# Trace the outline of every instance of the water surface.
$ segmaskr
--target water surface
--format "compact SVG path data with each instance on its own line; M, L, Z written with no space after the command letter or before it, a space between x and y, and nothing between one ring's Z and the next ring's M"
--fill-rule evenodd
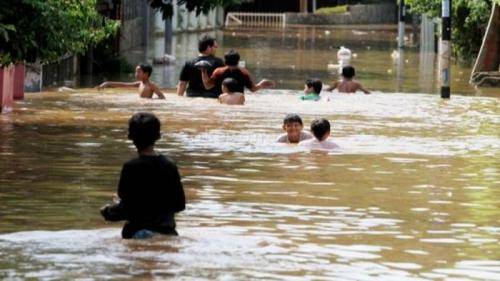
M247 105L231 107L220 105L213 100L181 98L169 93L166 100L145 100L122 90L108 90L98 93L91 89L82 89L75 93L28 94L25 101L18 102L13 113L0 117L0 277L27 279L122 279L135 278L225 280L263 279L272 280L438 280L446 279L500 280L500 161L500 111L497 98L459 96L443 101L435 95L378 92L372 95L342 95L334 93L320 102L299 102L297 91L269 91L247 95ZM188 202L187 209L177 216L179 237L156 237L151 240L123 241L120 237L120 223L104 223L98 212L99 207L112 200L122 163L135 156L133 145L126 139L126 120L137 111L153 111L164 125L157 149L175 159L180 167ZM281 133L282 119L287 112L300 113L307 127L315 117L325 117L332 122L332 139L342 147L332 154L303 152L292 146L273 144L274 139Z

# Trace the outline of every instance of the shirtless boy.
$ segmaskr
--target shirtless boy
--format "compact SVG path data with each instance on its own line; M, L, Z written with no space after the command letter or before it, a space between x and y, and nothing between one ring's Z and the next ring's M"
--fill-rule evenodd
M137 81L135 82L117 82L109 81L101 84L96 88L101 89L107 87L138 87L138 92L141 98L152 98L154 92L158 97L160 99L165 99L165 97L161 91L154 83L149 80L149 78L152 72L152 66L145 64L141 64L136 67L135 72L135 77Z
M299 145L307 148L313 150L332 150L340 147L329 139L330 133L330 125L329 121L323 118L315 119L311 124L311 130L315 138L304 141L299 143Z
M335 89L336 89L341 93L354 93L359 90L364 92L366 94L370 94L369 90L364 89L361 83L353 79L355 75L355 71L354 67L350 66L347 66L342 68L342 74L341 74L343 79L339 81L335 81L327 90L327 91L331 91Z
M219 97L218 99L221 104L234 105L244 105L245 101L245 97L243 93L239 92L237 92L238 90L238 83L235 79L231 78L227 78L223 80L222 85L222 92L223 92Z

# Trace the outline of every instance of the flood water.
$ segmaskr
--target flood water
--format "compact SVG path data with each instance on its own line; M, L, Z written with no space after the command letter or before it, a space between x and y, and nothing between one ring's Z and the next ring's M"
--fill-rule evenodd
M329 84L338 77L335 69L327 67L338 63L336 55L341 45L353 50L353 57L351 63L356 69L358 78L368 89L387 92L422 93L439 94L438 67L438 57L433 50L415 47L412 39L405 43L408 47L394 55L393 54L397 49L397 31L395 26L354 26L345 28L325 27L292 27L284 29L251 29L208 32L219 42L218 56L222 57L225 52L231 49L237 50L255 80L266 78L275 80L279 89L303 89L303 83L307 77L316 77ZM176 86L183 63L197 55L197 43L200 33L187 33L174 36L172 42L165 48L164 38L151 38L148 48L129 52L127 56L131 63L136 64L162 56L168 48L176 58L176 65L154 65L153 80L165 87L172 88ZM454 63L452 67L451 86L455 94L481 96L500 96L500 90L493 88L476 88L468 84L471 70L470 66ZM106 77L110 79L133 79L133 74ZM96 76L91 84L93 86L103 81L103 76ZM412 37L409 29L406 36Z
M320 102L300 102L296 90L273 90L247 95L247 105L240 107L222 106L211 100L182 98L170 93L165 100L143 100L132 91L109 89L99 93L92 89L80 89L75 93L52 92L28 94L25 101L18 102L12 113L0 116L0 279L119 279L238 280L258 279L273 280L500 280L500 110L498 97L453 95L451 100L441 100L436 94L414 88L431 86L414 81L403 83L405 94L367 79L367 86L378 90L374 95L342 95L335 92ZM105 223L97 210L110 202L118 181L121 165L136 154L133 145L126 139L127 119L137 111L153 111L162 121L162 138L157 144L157 150L172 157L179 165L188 202L186 210L177 216L178 237L155 237L149 240L124 241L120 238L121 223ZM300 113L307 128L313 118L326 117L332 124L332 138L342 148L330 154L301 151L294 146L278 145L272 141L281 133L282 119L287 112ZM274 61L262 59L262 64L288 73L277 55ZM302 77L283 76L283 80L300 87Z

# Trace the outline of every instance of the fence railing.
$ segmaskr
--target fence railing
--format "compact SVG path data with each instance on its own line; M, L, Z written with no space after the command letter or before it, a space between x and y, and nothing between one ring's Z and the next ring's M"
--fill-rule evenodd
M253 27L272 27L281 28L285 27L286 21L286 15L283 13L258 13L236 12L229 12L226 17L225 26L228 27L232 26Z

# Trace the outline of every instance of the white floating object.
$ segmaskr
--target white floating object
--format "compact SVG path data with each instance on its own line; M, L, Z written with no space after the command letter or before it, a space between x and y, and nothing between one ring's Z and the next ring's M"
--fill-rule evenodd
M393 51L391 54L391 58L395 60L400 58L400 53L398 51L394 50Z

